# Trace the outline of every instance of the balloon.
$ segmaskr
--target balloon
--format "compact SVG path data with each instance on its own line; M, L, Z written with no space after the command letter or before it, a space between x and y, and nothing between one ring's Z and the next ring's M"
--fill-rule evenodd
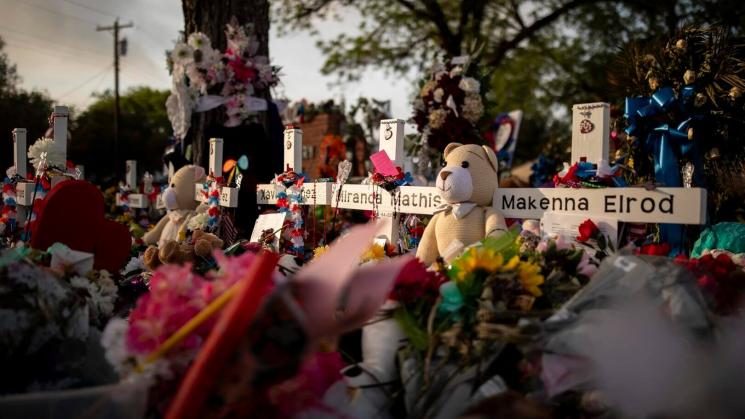
M248 159L246 155L242 155L238 160L237 163L238 167L242 170L247 170L249 163Z
M225 161L223 165L223 172L226 173L232 170L236 165L236 161L233 159L229 159Z

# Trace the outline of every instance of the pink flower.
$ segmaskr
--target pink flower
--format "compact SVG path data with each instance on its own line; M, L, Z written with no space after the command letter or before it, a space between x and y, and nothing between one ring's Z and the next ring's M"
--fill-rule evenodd
M218 274L212 276L216 283L215 287L226 289L244 277L256 258L255 254L250 252L246 252L238 256L226 256L220 251L215 251L213 255L220 269Z
M127 332L127 346L132 352L146 354L153 351L207 305L212 296L205 295L202 289L206 283L202 277L193 273L189 264L183 266L173 265L163 265L156 270L151 280L151 287L150 292L139 299L135 308L130 315L129 320L130 326ZM209 331L212 323L205 325L179 345L179 349L187 349L196 347L203 339Z
M577 267L578 274L584 275L590 278L597 272L598 268L594 264L590 263L591 259L587 252L583 251L581 259Z

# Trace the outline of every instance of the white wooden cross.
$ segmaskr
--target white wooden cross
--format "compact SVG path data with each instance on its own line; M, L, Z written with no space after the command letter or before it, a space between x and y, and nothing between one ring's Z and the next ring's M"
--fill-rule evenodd
M576 215L589 218L596 217L609 218L624 222L690 224L704 224L706 220L706 190L702 188L657 188L650 190L639 187L588 189L554 188L522 188L496 189L492 205L506 218L539 219L547 212ZM346 184L338 191L334 185L328 202L307 200L303 204L330 205L344 209L367 210L377 209L384 222L385 229L380 233L392 242L397 238L396 214L414 214L431 215L443 201L435 187L421 186L401 186L393 194L372 185L358 185ZM572 163L583 161L595 163L602 159L608 159L609 147L609 106L604 103L574 105ZM396 164L401 165L403 161L403 120L383 120L380 126L380 149L385 150ZM257 198L258 204L272 204L277 202L271 185L258 185Z
M221 138L212 138L209 140L210 148L208 174L215 178L223 177L223 148L224 140ZM237 208L238 204L238 187L234 188L225 186L220 188L220 206L232 208ZM206 203L207 199L204 195L203 183L195 183L195 200Z
M67 106L55 106L53 113L53 143L55 148L61 153L62 158L66 163L67 139L67 132L69 112ZM14 149L14 156L16 168L23 166L24 173L27 164L26 155L26 129L14 129L16 146ZM19 181L16 186L16 201L19 206L32 206L33 193L35 186L35 182L31 181ZM52 179L52 187L56 186L59 182L69 179L65 176L54 176ZM23 146L20 145L19 139L23 142Z
M150 205L146 195L139 192L139 185L137 179L137 160L128 160L124 163L126 164L125 175L125 186L132 192L127 195L127 206L131 208L136 208L141 209L146 208ZM121 203L121 193L116 193L116 202Z
M283 171L289 167L298 173L302 172L302 130L292 126L287 126L283 135L283 148L284 152ZM305 182L303 186L302 193L303 198L300 205L330 205L331 201L332 187L332 182ZM259 184L257 187L257 204L262 205L275 205L277 201L275 188L273 184Z

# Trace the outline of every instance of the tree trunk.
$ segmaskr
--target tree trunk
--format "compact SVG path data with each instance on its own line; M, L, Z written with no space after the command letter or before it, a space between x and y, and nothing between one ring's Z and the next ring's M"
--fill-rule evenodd
M251 24L259 43L258 54L269 56L269 0L182 0L182 5L185 24L185 33L202 32L210 38L213 47L223 52L226 47L225 27L234 15L242 25ZM193 114L191 127L184 141L192 146L192 161L196 164L206 167L208 156L208 139L204 131L223 123L225 116L223 107L211 111ZM267 128L266 118L264 114L260 118L265 129ZM270 100L270 94L267 88L264 98Z

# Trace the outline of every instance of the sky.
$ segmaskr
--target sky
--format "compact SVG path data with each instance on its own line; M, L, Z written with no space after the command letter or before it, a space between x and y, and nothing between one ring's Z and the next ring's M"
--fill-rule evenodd
M133 22L134 28L121 30L121 35L128 39L128 55L120 60L120 89L143 85L163 89L170 89L170 78L165 66L165 51L171 48L184 26L180 0L0 0L0 34L6 43L5 49L22 79L22 88L46 90L58 105L73 105L81 111L95 100L90 94L113 87L113 37L111 32L96 32L97 25L110 26L117 16L121 23ZM411 113L410 101L412 80L386 76L384 70L368 71L359 82L336 85L336 76L321 76L320 71L324 58L315 45L315 39L304 32L295 32L279 37L275 26L270 33L270 60L283 68L282 84L275 92L275 97L284 97L293 101L304 98L314 102L344 98L349 104L361 96L391 101L394 118L408 119ZM341 22L327 25L321 36L331 37L340 32L354 33L360 19L345 15Z

